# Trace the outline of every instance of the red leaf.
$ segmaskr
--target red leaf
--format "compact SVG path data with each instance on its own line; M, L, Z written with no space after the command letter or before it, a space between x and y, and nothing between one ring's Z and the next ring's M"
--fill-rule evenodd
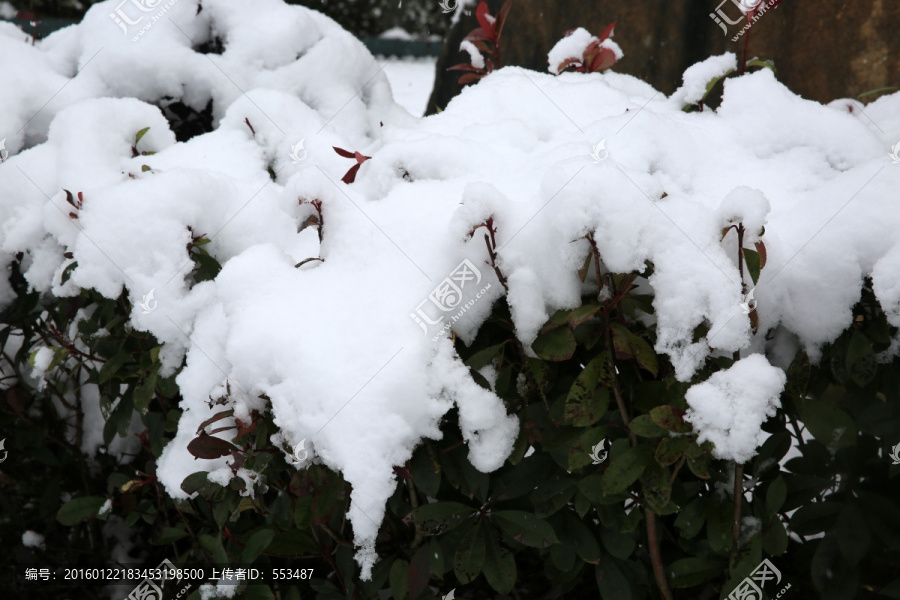
M604 29L599 38L601 42L613 36L614 34L614 30L616 23L615 21L609 25Z
M354 153L354 157L360 165L367 160L371 158L371 157L363 155L357 151L357 152Z
M204 421L199 425L197 430L197 434L200 434L204 432L205 428L215 422L225 418L233 416L234 412L233 409L229 409L229 410L218 412L208 419Z
M355 158L355 157L354 153L348 151L337 147L333 147L334 150L341 156L347 158Z
M607 48L602 48L601 50L592 62L590 66L590 72L599 72L604 70L615 64L616 60L617 60L614 52Z
M754 244L756 248L760 258L760 267L761 269L765 267L767 260L767 253L765 245L762 241L759 241Z
M476 17L481 27L490 38L493 38L495 34L494 24L491 20L488 6L485 1L481 1L476 10Z
M581 59L575 58L567 58L561 63L557 67L557 73L560 73L571 66L576 65L581 65Z
M509 12L512 6L512 0L507 0L500 9L495 21L496 31L495 37L498 44L500 40L505 23Z
M190 442L187 447L188 451L197 458L208 459L213 459L229 455L234 451L238 450L235 446L228 442L219 438L204 434L202 434Z
M469 33L463 41L469 41L474 43L480 41L493 41L493 38L480 28L476 28Z
M449 71L457 70L458 71L469 71L471 72L484 74L487 72L483 69L477 68L470 64L463 63L454 66L447 69Z
M69 215L70 218L73 219L78 219L78 215L73 212L70 212Z
M356 175L362 163L358 163L349 169L342 179L343 183L349 184L354 183Z
M468 73L461 76L458 81L458 85L465 85L479 80L485 76L481 74L472 73Z

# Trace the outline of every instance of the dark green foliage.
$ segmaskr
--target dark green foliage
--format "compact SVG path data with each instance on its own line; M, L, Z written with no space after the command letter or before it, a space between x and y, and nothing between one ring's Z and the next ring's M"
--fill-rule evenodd
M699 444L684 416L686 384L675 380L669 359L654 352L654 331L637 318L652 307L637 274L607 275L608 300L553 314L534 344L540 358L530 357L514 336L507 305L501 300L470 348L457 341L457 352L473 370L492 364L498 374L492 387L521 422L520 435L507 462L497 472L482 474L469 464L454 410L444 418L442 441L423 441L406 465L397 466L398 487L389 501L377 544L380 559L370 581L361 581L353 558L352 531L346 519L351 489L341 476L318 464L297 471L269 441L276 429L269 412L254 413L251 423L236 423L226 406L201 426L201 431L230 430L229 441L198 434L191 447L196 456L232 456L235 464L256 473L254 499L241 494L247 484L237 477L227 488L207 480L202 459L181 487L193 500L170 500L155 477L156 461L177 427L179 394L173 377L160 374L159 343L126 325L131 308L124 296L110 301L89 290L74 298L44 301L26 287L14 263L10 279L19 297L0 317L5 366L23 374L34 349L44 344L54 349L54 365L42 390L30 388L26 377L4 391L0 421L10 459L4 463L0 502L8 516L0 529L2 540L15 540L26 527L46 536L46 550L4 545L2 561L62 566L96 565L110 554L112 540L103 536L103 520L120 519L131 529L149 567L167 558L177 563L250 563L259 568L313 568L313 579L247 589L244 597L377 598L380 592L398 598L433 599L456 589L456 598L659 598L647 525L653 519L664 577L675 598L723 598L765 557L791 586L788 598L900 598L896 567L900 560L900 467L891 465L889 451L900 439L900 363L876 360L895 334L867 285L855 309L853 324L813 363L800 351L791 364L781 410L763 426L769 437L744 468L746 492L740 515L753 518L737 545L733 535L734 505L727 489L735 466L712 456L710 443ZM103 451L90 459L79 448L85 432L72 399L86 382L99 385L104 445L125 434L135 417L143 426L138 454L130 464L119 464ZM192 283L214 278L219 268L208 237L191 232ZM700 382L734 361L711 358L692 383ZM65 591L69 598L95 598L97 589L87 584ZM69 403L77 418L65 424L52 403ZM73 343L70 325L79 309L86 309ZM14 352L10 338L27 341ZM107 499L112 510L97 514Z

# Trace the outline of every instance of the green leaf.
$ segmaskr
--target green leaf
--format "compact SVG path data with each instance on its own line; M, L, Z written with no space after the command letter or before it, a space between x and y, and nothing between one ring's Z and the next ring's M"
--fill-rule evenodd
M485 541L482 528L478 526L473 526L460 541L454 557L454 572L459 583L464 585L470 583L481 573L485 556Z
M796 398L795 400L801 420L810 432L819 442L832 449L839 449L856 445L857 430L855 422L847 413L838 407L835 398L844 397L843 388L831 384L820 397L812 399L806 398Z
M633 358L637 360L639 365L655 377L658 372L658 360L656 354L649 344L641 337L633 333L620 323L615 322L610 325L616 357L622 359Z
M705 523L708 505L708 499L705 497L700 497L693 500L684 507L679 513L674 522L675 526L680 530L683 537L687 539L694 538L700 531Z
M502 511L492 511L491 516L492 521L515 540L525 545L538 548L544 548L559 542L553 529L547 522L528 512L516 510L504 510Z
M576 490L576 482L570 479L561 478L547 480L540 482L534 491L530 494L530 498L535 508L535 515L543 519L550 516L568 504Z
M57 521L66 526L73 526L82 521L97 517L99 509L105 504L106 498L94 496L86 496L72 499L65 503L58 511L56 517Z
M159 537L151 541L151 544L156 545L167 545L185 537L188 535L182 523L175 527L164 527Z
M136 133L135 138L134 145L137 146L137 145L144 136L150 129L150 127L149 126L140 130Z
M672 587L678 589L692 587L721 575L727 566L725 561L716 557L696 558L692 557L678 560L672 563L668 569L668 576Z
M761 266L760 256L758 252L743 247L741 250L744 258L745 265L754 285L756 285L760 276Z
M791 517L790 522L790 526L792 530L801 535L812 535L826 531L833 525L841 508L841 503L830 501L809 503L799 508Z
M778 512L784 504L787 496L787 486L783 477L779 475L770 483L766 492L766 507L769 514L774 514Z
M449 531L466 522L467 518L477 513L477 509L458 502L437 502L419 506L413 512L413 516L416 522L426 534L435 535Z
M250 536L246 543L241 555L241 563L248 565L252 564L268 547L271 543L274 537L274 531L270 529L261 529Z
M633 482L637 480L651 459L653 449L645 443L628 449L623 453L615 456L603 476L601 488L606 495L619 493L625 491Z
M414 453L410 463L410 470L415 486L427 495L432 497L436 497L439 489L441 480L440 465L433 459L431 454L427 445L423 443Z
M733 542L732 528L734 511L730 498L727 499L717 500L709 504L706 517L707 523L707 538L711 548L717 553L724 554L730 550Z
M409 564L406 560L398 559L393 562L390 570L390 574L389 578L392 597L397 600L402 600L407 596L408 591Z
M669 470L657 464L651 463L645 470L641 477L643 492L643 498L648 508L657 514L665 514L665 511L671 497L672 489Z
M636 548L636 543L633 535L616 529L615 527L606 527L601 529L600 536L604 548L613 556L620 559L625 559L629 558Z
M153 399L156 390L157 374L158 373L154 372L149 376L136 389L133 397L134 409L143 415L147 414L150 401Z
M567 321L573 329L586 322L603 309L602 305L594 304L586 304L571 311L568 315Z
M862 387L872 381L878 373L878 363L871 343L865 335L858 329L854 329L848 344L845 362L846 370L853 382Z
M540 333L532 344L532 348L537 355L544 360L553 361L563 361L571 358L576 348L576 341L573 332L566 326L551 329L545 333Z
M481 525L484 529L485 547L484 563L483 572L488 583L498 594L508 594L512 589L515 583L517 575L517 569L515 559L511 551L500 544L498 538L498 532L486 521L482 521Z
M650 416L654 423L666 430L675 433L688 433L692 431L691 424L684 420L685 411L674 406L668 405L662 405L654 408L649 411Z
M475 353L466 360L464 364L473 369L478 370L492 363L497 356L500 355L507 342L503 342L483 349Z
M861 511L855 504L849 503L844 506L838 517L836 525L837 541L842 555L852 565L857 565L867 554L871 546L872 534L867 520Z
M598 379L604 367L605 356L599 355L591 360L579 374L569 392L565 403L564 422L579 427L588 427L600 420L606 412L609 400L609 394L606 388L598 387Z
M105 383L118 372L125 363L129 360L130 356L126 351L121 350L116 354L114 355L104 363L99 372L98 378L101 385Z
M629 428L638 436L648 438L656 438L664 436L667 432L655 423L649 414L641 414L630 421Z
M595 575L601 600L631 600L632 596L631 589L625 576L614 561L608 557L604 557L601 561L595 568Z
M214 536L207 534L201 534L197 537L201 547L207 552L212 555L213 561L222 565L229 564L228 556L222 543L222 538L218 536Z
M763 529L762 534L762 538L763 550L768 554L774 556L779 556L787 550L789 541L788 536L783 524L778 516L773 515Z
M671 436L662 438L657 446L655 452L655 458L658 463L665 467L672 465L680 459L684 454L688 446L693 442L693 438L689 436Z

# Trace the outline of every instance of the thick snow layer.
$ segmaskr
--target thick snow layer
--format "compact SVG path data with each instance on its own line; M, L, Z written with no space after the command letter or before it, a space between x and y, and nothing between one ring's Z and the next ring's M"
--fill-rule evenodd
M684 418L691 423L698 434L698 442L711 441L714 445L712 452L715 457L744 463L754 456L757 447L766 437L760 427L767 418L773 416L780 405L780 395L786 382L786 376L782 370L773 366L761 354L752 354L734 363L728 370L715 373L707 381L695 385L688 389L686 397L689 408Z
M185 450L201 422L225 407L209 408L209 396L228 387L227 405L238 416L270 409L281 437L292 448L305 439L321 463L340 471L353 486L350 515L364 577L376 559L374 544L386 502L397 485L393 467L405 463L423 438L440 438L440 418L456 405L472 463L481 470L496 469L508 456L518 426L496 395L475 385L449 345L449 328L467 343L505 292L488 260L481 223L491 216L516 333L527 347L554 310L575 307L594 287L576 276L589 250L584 235L593 233L606 268L619 272L652 266L658 352L669 355L681 380L688 381L711 353L761 352L769 329L813 354L847 327L864 277L871 274L883 306L900 304L898 243L900 166L891 164L887 151L900 137L900 93L865 106L866 118L798 98L765 70L726 81L720 110L691 113L636 78L614 73L549 75L505 67L466 89L438 115L418 120L394 102L384 69L359 42L319 13L276 1L203 0L181 0L134 42L140 22L124 32L109 16L116 2L94 4L82 24L59 31L33 47L0 27L0 89L5 90L0 132L10 156L0 164L0 262L23 251L25 276L34 289L62 297L90 287L111 298L125 290L133 305L131 325L160 339L166 373L177 371L184 412L176 436L159 459L158 476L170 495L182 498L181 480L199 469L224 482L231 458L198 462ZM756 287L759 335L741 308L742 292L733 237L720 238L723 224L736 217L764 228L769 261ZM176 100L200 112L211 102L213 131L178 143L159 105ZM188 227L212 241L205 247L224 267L214 280L192 285ZM768 383L754 414L765 415L775 387L774 371L757 367L752 384ZM355 162L337 155L332 145L370 156L349 186L340 179ZM310 214L312 199L323 203L322 244L313 226L297 233ZM74 220L62 189L83 192L84 203ZM743 360L723 377L729 382L764 358ZM590 152L603 139L609 156L596 163ZM150 126L136 150L156 154L132 156L135 133ZM9 283L0 280L0 307L11 301ZM695 328L705 322L711 333L694 342ZM60 275L73 260L78 263L64 285ZM706 399L714 378L694 394Z

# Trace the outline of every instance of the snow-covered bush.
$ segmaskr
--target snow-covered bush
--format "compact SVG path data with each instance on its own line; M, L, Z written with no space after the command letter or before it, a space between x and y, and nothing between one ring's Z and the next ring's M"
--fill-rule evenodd
M112 21L113 1L94 6L81 22L32 47L14 26L0 27L3 161L0 165L0 256L9 276L0 280L5 450L3 539L18 540L29 530L45 538L18 555L63 566L91 547L92 557L154 566L162 560L314 569L313 582L294 582L293 595L313 588L321 598L408 597L515 595L565 598L724 597L766 556L797 591L839 599L896 585L897 472L887 455L900 436L900 345L899 158L888 153L900 133L900 93L850 112L795 97L767 68L725 80L720 106L703 106L711 85L736 70L735 56L715 57L687 71L683 86L669 99L639 80L612 72L544 74L505 68L492 71L432 118L415 119L394 103L380 66L358 41L320 13L274 1L178 0L158 19ZM246 598L273 593L250 586Z

